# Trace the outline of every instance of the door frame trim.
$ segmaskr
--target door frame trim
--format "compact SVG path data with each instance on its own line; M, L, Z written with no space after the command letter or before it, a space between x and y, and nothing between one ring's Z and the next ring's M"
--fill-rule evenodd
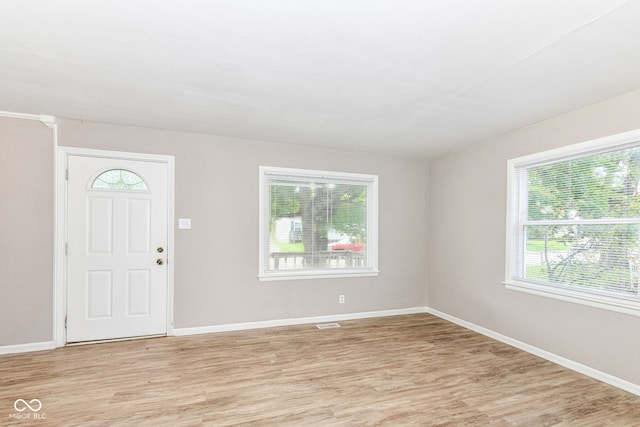
M174 225L175 156L154 154L101 150L62 146L56 146L56 170L55 205L56 213L55 230L54 305L53 310L54 316L53 340L57 348L67 345L65 322L67 295L67 257L65 251L68 231L67 226L67 186L66 173L69 156L93 157L155 162L167 164L167 240L167 293L166 332L167 336L174 335Z

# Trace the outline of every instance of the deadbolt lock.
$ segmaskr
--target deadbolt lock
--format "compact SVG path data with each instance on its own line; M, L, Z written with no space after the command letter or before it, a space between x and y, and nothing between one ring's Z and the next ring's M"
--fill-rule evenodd
M158 253L160 253L164 252L164 249L162 247L158 247L157 250Z

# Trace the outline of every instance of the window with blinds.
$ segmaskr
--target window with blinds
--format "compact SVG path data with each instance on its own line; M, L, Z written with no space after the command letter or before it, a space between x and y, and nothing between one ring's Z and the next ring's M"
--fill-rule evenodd
M260 167L261 200L260 205L260 269L259 276L261 280L275 279L365 275L377 274L377 176L357 174L268 167Z
M507 268L507 284L589 301L599 306L612 305L631 312L640 309L640 134L635 132L510 161L510 187Z

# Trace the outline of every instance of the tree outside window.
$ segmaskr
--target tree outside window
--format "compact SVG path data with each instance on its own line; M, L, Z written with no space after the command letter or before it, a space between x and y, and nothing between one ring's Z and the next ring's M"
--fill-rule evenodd
M640 147L635 146L606 152L600 152L543 164L520 167L518 171L521 180L526 180L526 191L521 192L521 210L526 217L522 222L520 230L520 268L519 277L562 287L636 297L640 294L638 288L638 268L640 261Z
M370 237L373 224L377 176L271 168L263 168L263 198L269 202L264 204L262 215L265 219L263 229L262 268L263 272L312 271L317 273L371 270L374 263Z

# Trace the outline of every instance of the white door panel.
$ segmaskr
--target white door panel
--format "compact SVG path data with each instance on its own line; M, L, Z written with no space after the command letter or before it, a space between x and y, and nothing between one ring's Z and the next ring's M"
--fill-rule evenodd
M88 253L93 255L100 254L112 254L113 232L113 199L101 197L87 197L86 200L87 225L88 231L86 236L88 240L87 247Z
M167 168L166 163L69 155L68 160L67 227L68 231L67 326L67 342L90 341L150 335L165 334L167 322L167 281L166 254L168 230L167 217L168 213ZM101 178L97 189L91 186L95 178L110 170L115 171L106 178ZM130 187L137 174L147 185ZM117 170L130 171L134 174L122 173L120 178ZM111 189L103 180L111 182Z
M113 283L112 271L87 271L86 276L85 288L86 296L86 311L87 319L112 319L112 307Z
M128 238L128 253L132 254L136 253L141 254L149 253L151 249L151 234L151 201L146 199L130 199L128 202L127 216Z

